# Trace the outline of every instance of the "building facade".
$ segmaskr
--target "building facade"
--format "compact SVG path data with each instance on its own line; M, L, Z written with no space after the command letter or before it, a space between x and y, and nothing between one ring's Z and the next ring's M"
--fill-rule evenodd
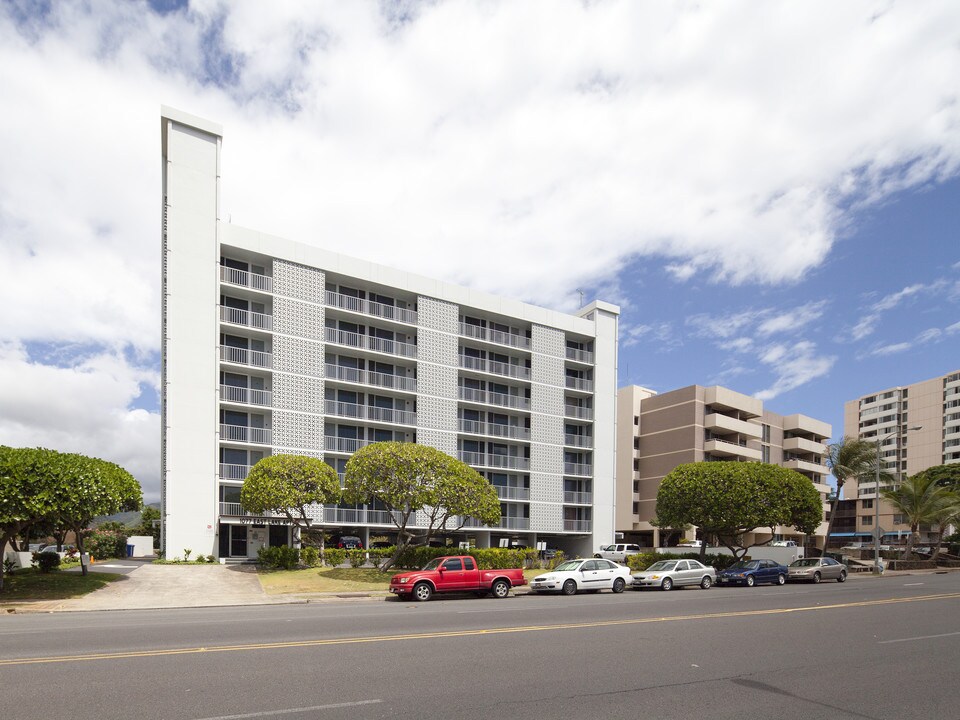
M829 471L825 464L826 444L833 430L829 424L800 414L783 416L764 409L762 401L720 386L707 387L694 385L660 394L638 386L627 386L618 391L617 484L616 527L625 540L655 548L677 538L677 532L667 537L649 522L656 517L656 497L662 479L679 464L706 461L762 461L795 470L809 478L823 497L826 517L826 500L832 489L827 483ZM801 541L805 538L792 528L775 528L776 539ZM820 545L826 530L825 521L817 530Z
M960 371L954 371L928 380L869 393L844 404L844 435L880 444L880 456L887 472L898 481L933 466L960 462ZM854 540L865 542L870 541L878 512L880 528L887 531L882 541L885 545L905 542L910 529L906 519L882 499L878 508L873 507L878 498L875 479L851 479L846 482L842 492L845 504L854 506L847 510L842 529L837 527L837 542ZM932 528L921 527L921 538L924 543L933 539Z
M502 521L495 529L467 524L455 538L484 547L506 542L534 547L540 542L581 555L613 537L618 307L597 301L572 316L437 281L220 222L218 210L221 128L173 109L162 109L163 192L162 485L163 545L168 558L184 552L225 557L255 557L259 547L296 541L283 518L249 515L240 504L240 489L250 467L268 454L291 453L321 458L343 475L347 459L360 447L380 441L417 442L435 447L470 464L491 481L501 500ZM390 539L392 526L383 507L337 505L314 508L314 518L332 532Z

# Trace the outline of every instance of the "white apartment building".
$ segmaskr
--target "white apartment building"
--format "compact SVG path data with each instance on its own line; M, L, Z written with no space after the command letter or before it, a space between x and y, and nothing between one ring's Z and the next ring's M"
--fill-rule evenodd
M535 547L538 541L580 555L613 538L618 307L599 301L569 315L404 272L222 222L219 216L221 127L170 108L162 108L163 211L162 246L162 543L168 558L191 552L222 557L255 557L260 547L295 541L284 518L249 515L240 504L240 489L250 467L265 455L289 453L321 457L341 474L350 455L365 444L394 440L427 444L465 461L490 480L501 499L502 520L496 528L467 524L457 538L484 547L508 542ZM383 507L338 505L314 508L314 517L330 530L369 538L389 534L392 528Z

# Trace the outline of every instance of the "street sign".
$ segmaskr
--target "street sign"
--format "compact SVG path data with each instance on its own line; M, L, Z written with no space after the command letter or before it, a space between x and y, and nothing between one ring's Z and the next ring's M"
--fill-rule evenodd
M884 535L888 534L886 530L879 526L872 531L872 537L876 540L882 540Z

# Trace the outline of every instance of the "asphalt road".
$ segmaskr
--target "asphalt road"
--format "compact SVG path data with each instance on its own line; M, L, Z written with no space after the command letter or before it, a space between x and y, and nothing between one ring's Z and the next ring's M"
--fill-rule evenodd
M6 616L0 619L0 717L27 720L61 717L196 720L255 718L391 718L413 714L444 718L520 717L525 718L750 718L803 719L960 717L952 676L960 663L960 574L855 579L839 584L589 595L512 597L505 600L458 598L420 604L381 600L278 606Z

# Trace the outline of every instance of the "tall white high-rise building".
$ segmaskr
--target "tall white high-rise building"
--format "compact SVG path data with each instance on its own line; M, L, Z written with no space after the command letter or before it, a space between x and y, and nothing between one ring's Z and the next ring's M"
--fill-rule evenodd
M221 128L216 124L163 107L162 493L164 550L169 558L185 551L222 557L255 557L259 546L291 543L291 531L282 518L252 516L239 504L240 489L250 467L265 455L289 453L320 457L342 473L350 455L364 444L392 440L424 443L466 461L491 481L501 500L502 520L496 528L466 525L457 536L487 547L504 541L533 547L540 542L582 555L613 539L618 307L598 301L570 315L407 273L219 221ZM315 507L315 517L329 529L363 538L390 535L391 525L382 507L340 506Z

